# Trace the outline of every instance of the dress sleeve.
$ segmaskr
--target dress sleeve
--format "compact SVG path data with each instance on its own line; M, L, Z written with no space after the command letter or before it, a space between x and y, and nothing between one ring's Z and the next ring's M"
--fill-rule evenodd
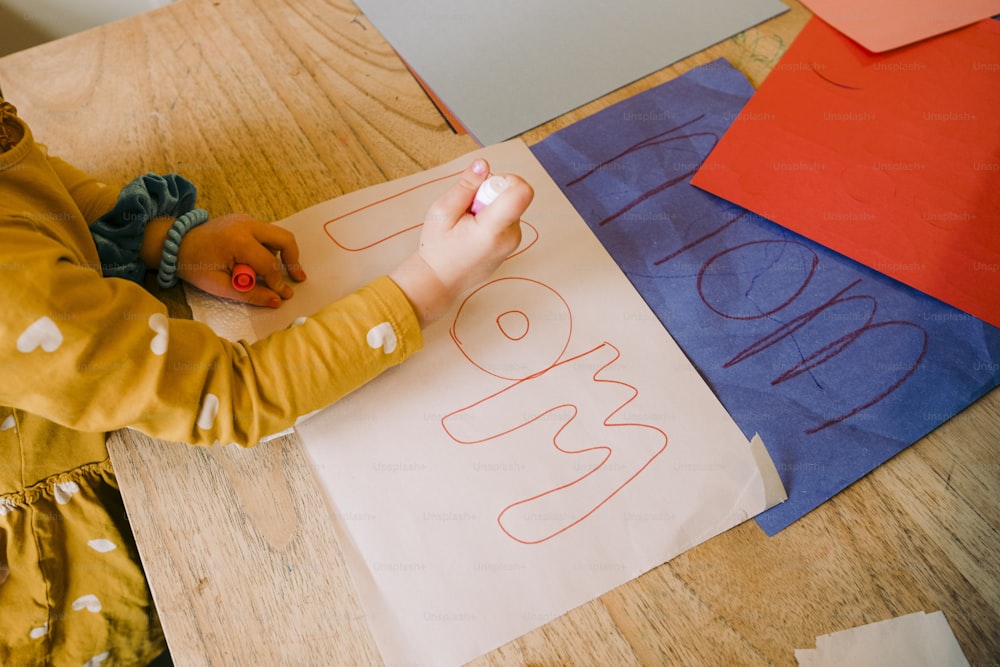
M48 162L77 205L88 225L113 209L118 198L119 190L108 186L99 180L57 157L47 156Z
M5 241L0 248L0 289L4 289L7 312L0 322L0 357L9 369L0 385L0 404L24 410L81 431L107 431L127 426L159 438L195 444L234 443L247 446L291 426L296 418L330 404L412 354L423 344L418 321L404 293L385 276L315 314L302 324L252 344L227 342L202 323L168 318L164 305L135 283L120 279L104 279L94 267L81 264L66 246L46 236L27 222L5 224Z

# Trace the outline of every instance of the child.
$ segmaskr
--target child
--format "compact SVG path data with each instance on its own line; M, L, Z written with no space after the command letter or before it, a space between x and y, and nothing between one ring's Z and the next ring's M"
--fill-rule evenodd
M156 437L199 445L234 442L247 447L290 426L297 417L326 406L420 349L422 327L444 313L457 295L487 278L520 242L519 218L534 196L529 185L512 174L498 200L475 216L468 212L476 190L488 175L488 164L477 159L431 207L425 220L418 249L395 270L315 314L303 324L251 344L230 344L196 321L168 319L166 307L134 281L151 269L167 287L179 278L215 294L274 308L294 293L282 270L297 281L305 279L294 238L282 229L238 215L211 219L194 205L194 187L178 176L143 176L118 193L44 151L11 105L0 99L0 284L4 307L0 334L0 436L0 665L143 665L165 651L165 645L131 536L105 445L105 432L127 426ZM249 263L263 279L244 296L230 286L230 271L236 263Z

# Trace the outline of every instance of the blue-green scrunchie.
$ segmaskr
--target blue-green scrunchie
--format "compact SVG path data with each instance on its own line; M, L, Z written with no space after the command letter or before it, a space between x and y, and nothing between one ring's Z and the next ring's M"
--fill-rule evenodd
M90 225L90 232L96 244L104 276L124 278L142 284L147 267L139 256L146 224L152 220L164 216L177 218L193 210L197 199L197 189L191 182L176 174L159 175L148 172L125 186L120 193L115 207Z

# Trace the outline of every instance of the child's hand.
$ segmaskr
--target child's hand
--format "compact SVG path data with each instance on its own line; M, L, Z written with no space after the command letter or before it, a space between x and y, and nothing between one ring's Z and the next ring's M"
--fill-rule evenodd
M276 307L293 295L293 289L286 279L282 269L283 263L290 278L299 282L307 277L299 264L299 250L292 233L280 227L255 220L244 214L232 214L212 219L190 230L185 236L179 250L177 275L181 279L210 293L260 306ZM242 292L233 289L231 273L235 265L240 263L250 265L262 279L250 291Z
M442 196L431 206L422 229L419 249L390 274L411 301L423 326L443 314L458 295L488 278L518 246L521 240L520 217L533 199L533 189L517 175L504 175L507 185L494 202L475 215L468 211L478 188L490 174L486 161L476 160Z

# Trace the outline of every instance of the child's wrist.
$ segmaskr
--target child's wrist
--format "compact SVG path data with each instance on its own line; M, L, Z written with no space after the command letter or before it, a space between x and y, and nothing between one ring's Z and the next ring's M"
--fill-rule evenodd
M150 221L145 228L140 253L140 257L147 269L158 270L164 241L174 219L172 216L161 216Z
M415 252L398 265L389 275L406 296L414 310L422 328L441 317L446 313L457 296L457 290L443 281L419 253Z
M206 210L196 208L185 213L176 218L168 230L164 240L157 275L157 281L161 288L167 289L174 286L178 281L177 271L179 267L178 257L183 239L190 230L206 222L210 218Z

